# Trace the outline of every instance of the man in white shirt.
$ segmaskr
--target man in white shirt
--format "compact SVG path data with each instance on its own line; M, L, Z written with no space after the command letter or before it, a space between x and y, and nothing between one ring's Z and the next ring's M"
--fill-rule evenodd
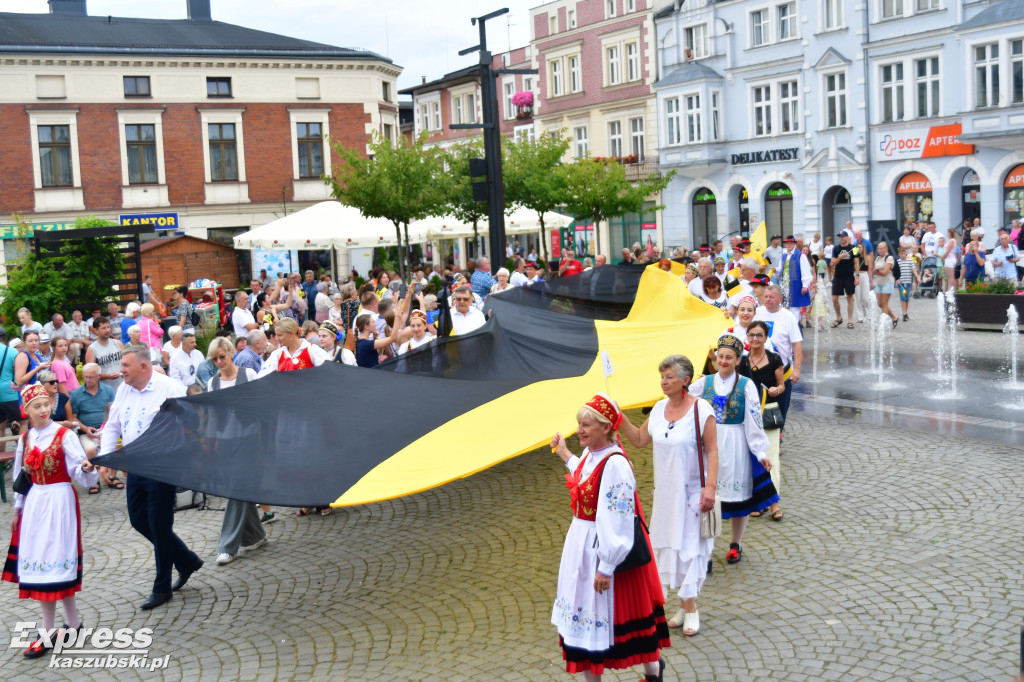
M1005 229L1001 229L999 235L1000 243L992 252L988 258L993 267L993 276L996 278L1015 280L1017 276L1017 270L1016 266L1019 261L1019 254L1015 245L1011 244L1009 234Z
M699 298L703 292L703 282L705 278L713 274L713 264L709 257L702 257L697 261L698 276L691 280L687 286L691 294Z
M175 486L130 473L127 477L127 504L131 525L154 545L156 574L151 595L139 608L149 610L170 600L173 592L179 590L204 562L173 533ZM100 455L108 455L114 452L120 437L126 447L147 430L166 399L184 397L185 391L178 383L154 371L145 346L132 346L124 351L122 358L122 375L124 382L117 390L101 435ZM178 569L179 577L173 587L171 583L171 566Z
M776 283L780 282L782 277L781 270L781 262L784 254L784 250L781 246L781 235L773 235L771 238L771 245L765 249L763 256L769 263L770 270L774 270L770 277L772 283Z
M470 332L484 325L486 320L482 312L472 306L472 289L468 286L464 285L457 288L453 295L455 307L451 314L453 329L453 335L462 335Z
M509 281L510 285L515 286L524 286L527 284L528 280L524 272L525 268L525 260L521 257L516 257L514 261L514 271L511 273Z
M936 231L936 227L934 223L927 224L927 230L921 238L921 248L925 257L934 256L937 249L939 236Z
M88 346L90 342L90 329L83 319L83 315L79 309L72 312L72 318L71 322L66 324L71 334L68 356L72 364L77 364L78 357L84 357L85 350Z
M792 386L800 380L802 360L802 334L796 317L788 310L782 307L783 293L779 285L770 285L765 292L765 305L757 309L754 319L764 321L769 328L769 338L785 364L792 367L791 377L785 380L785 392L778 397L778 402L785 421L792 395Z
M189 329L182 332L181 348L179 352L173 353L170 359L168 375L180 383L184 389L195 383L197 369L204 359L202 353L196 349L195 329Z
M235 307L231 317L233 329L236 338L242 338L246 336L248 332L259 327L252 313L249 308L249 298L246 292L240 290L235 293Z
M974 218L971 233L972 238L976 237L978 242L983 246L985 231L984 227L981 224L980 218ZM935 224L932 223L931 226L934 231Z

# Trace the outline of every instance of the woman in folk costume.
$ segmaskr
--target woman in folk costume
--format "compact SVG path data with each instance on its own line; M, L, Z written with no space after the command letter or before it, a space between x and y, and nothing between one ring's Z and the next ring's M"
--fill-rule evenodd
M301 330L297 322L289 318L284 318L275 325L275 332L281 344L279 348L273 351L264 363L259 375L261 377L275 371L291 371L310 368L321 365L328 360L328 355L320 346L311 344L300 336Z
M785 240L786 251L783 255L781 263L780 281L788 282L788 289L784 292L788 297L788 306L799 323L803 321L802 310L810 306L815 274L806 255L801 251L796 249L796 239L789 235Z
M726 557L728 563L738 563L742 558L741 539L751 512L758 511L778 502L779 498L769 476L771 465L767 455L769 444L763 428L760 396L754 382L735 371L743 351L743 341L731 334L724 334L718 339L716 354L717 373L692 381L689 390L691 395L702 398L714 407L717 429L718 453L718 475L717 492L721 501L722 519L732 519L732 541Z
M634 515L643 516L632 468L616 435L623 418L616 404L604 394L598 394L577 412L578 437L585 450L579 458L569 451L561 434L555 435L550 446L568 466L567 485L570 489L573 518L564 543L552 620L558 630L568 673L583 672L587 682L600 680L604 670L625 668L642 663L647 681L661 682L664 665L659 652L670 645L664 610L664 596L654 561L615 572L631 552L634 542ZM642 540L650 551L650 539L644 530Z
M42 626L39 639L22 653L27 658L38 658L51 649L56 635L54 628L57 601L63 602L67 622L65 629L78 631L82 626L74 595L80 591L82 582L82 551L80 514L77 494L71 484L72 478L88 488L97 485L97 475L75 434L51 420L51 399L43 385L33 384L22 390L23 413L30 421L31 428L19 439L15 455L13 474L15 480L24 469L33 483L25 494L15 493L14 504L15 511L11 524L12 540L2 575L3 580L19 584L19 598L40 600L42 607Z

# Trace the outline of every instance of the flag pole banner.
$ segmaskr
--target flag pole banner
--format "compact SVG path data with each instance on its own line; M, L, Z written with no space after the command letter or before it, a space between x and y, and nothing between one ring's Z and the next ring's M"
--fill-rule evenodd
M673 261L671 273L655 267L603 266L574 276L507 290L485 299L486 325L464 336L445 337L370 369L327 363L320 367L293 372L276 372L257 381L165 403L147 431L130 445L93 461L97 464L225 498L285 506L348 506L370 503L420 492L472 474L548 443L555 432L574 433L577 408L607 386L602 351L615 361L614 399L624 408L651 405L661 397L658 363L669 354L686 354L698 369L726 322L720 310L690 295L681 277L683 266Z

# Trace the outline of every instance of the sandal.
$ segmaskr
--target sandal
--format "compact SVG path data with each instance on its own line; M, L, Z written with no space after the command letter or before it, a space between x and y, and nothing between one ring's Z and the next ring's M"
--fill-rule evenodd
M100 493L100 486L96 485L94 486L89 487L87 491L89 495L95 495Z
M835 321L830 325L833 329L838 327L843 323L843 319L838 319Z
M328 507L322 507L319 509L320 513L321 516L325 516L330 515L333 511L331 507L327 506Z
M684 625L685 619L688 614L681 607L672 617L667 623L669 628L678 628Z
M124 483L119 480L115 475L107 481L106 484L108 487L120 490L125 488Z
M754 511L756 512L752 512L748 515L752 518L759 518L763 515L763 511Z
M696 611L692 613L686 613L684 619L684 629L683 633L684 637L691 637L699 634L700 628L699 613Z
M307 516L312 513L313 509L311 508L300 508L296 513L296 517L303 517Z
M739 563L742 559L742 550L738 543L730 543L730 548L726 556L727 563L732 564Z
M892 329L896 329L898 322L898 318L894 318L892 321Z
M847 324L847 328L849 329L853 329L855 328L853 323L851 322Z
M784 514L782 510L777 510L772 513L772 517L773 521L777 522L781 522L784 518Z

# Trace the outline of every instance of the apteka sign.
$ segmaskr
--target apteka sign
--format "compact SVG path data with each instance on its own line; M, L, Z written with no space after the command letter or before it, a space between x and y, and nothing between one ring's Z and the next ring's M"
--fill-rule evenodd
M882 161L912 159L973 154L975 150L973 145L960 142L959 137L962 133L962 124L958 123L926 128L918 128L883 134L876 147L876 159Z

